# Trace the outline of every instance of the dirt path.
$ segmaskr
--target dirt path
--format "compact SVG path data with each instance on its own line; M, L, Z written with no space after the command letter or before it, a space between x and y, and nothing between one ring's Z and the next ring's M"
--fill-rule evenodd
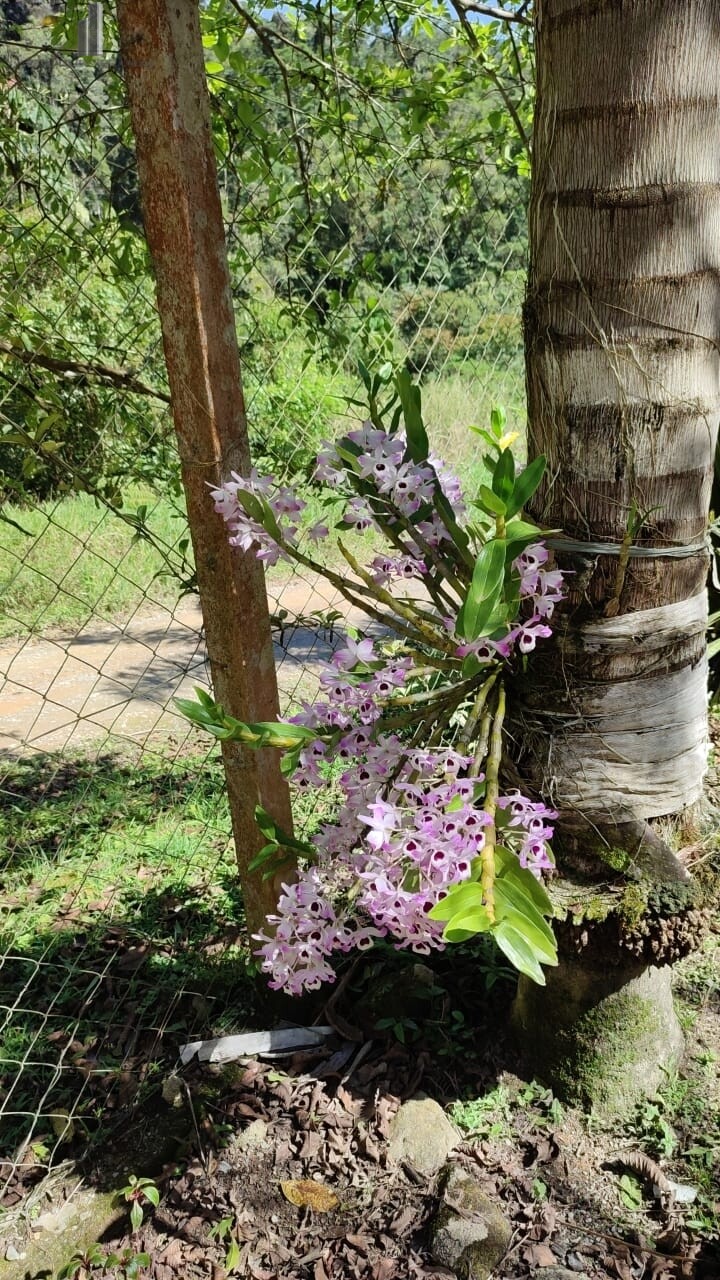
M171 706L174 696L190 696L194 685L209 685L199 605L187 599L172 609L137 614L126 623L94 622L76 635L54 638L43 637L0 645L0 753L12 755L79 748L112 734L139 744L156 732L186 735L188 725ZM308 619L308 624L286 629L276 646L279 682L284 703L314 688L319 665L333 647L328 632L308 616L338 608L340 599L319 580L293 578L289 583L269 585L271 612L287 611L288 618Z

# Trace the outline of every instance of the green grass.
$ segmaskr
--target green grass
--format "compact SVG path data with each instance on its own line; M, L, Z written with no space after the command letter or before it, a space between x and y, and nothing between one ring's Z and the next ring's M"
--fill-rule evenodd
M138 539L133 529L87 495L79 494L31 507L4 507L3 514L21 527L0 521L0 637L23 636L55 628L78 630L92 618L126 619L144 604L149 607L173 604L179 595L178 582L162 574L166 567L162 554L144 539ZM125 508L132 513L143 503L148 506L147 525L156 539L170 549L187 533L184 513L169 499L156 499L139 489L128 494Z
M257 1006L236 869L221 760L215 748L208 754L199 742L173 757L171 743L161 751L132 754L108 741L96 757L40 755L8 763L0 775L0 1102L12 1098L0 1116L0 1158L30 1133L41 1146L52 1146L53 1118L69 1110L89 1136L112 1108L156 1078L161 1064L174 1061L180 1044L189 1039L241 1029ZM298 830L309 835L332 802L331 791L324 810L313 797L297 797Z
M0 1120L0 1150L4 1155L31 1132L40 1145L53 1147L53 1116L69 1110L90 1135L99 1116L141 1090L157 1071L157 1064L193 1034L210 1034L226 1020L238 1027L254 1001L219 758L195 751L175 759L147 753L135 759L107 748L96 759L40 756L7 764L0 780L0 841L3 890L0 917L0 1099L6 1100L6 1113Z
M32 946L37 936L66 917L87 921L102 910L110 919L117 910L127 917L128 903L135 901L141 885L143 898L158 880L164 884L181 876L185 886L204 885L212 870L230 871L229 830L220 760L197 752L174 761L154 752L134 759L105 745L99 757L60 758L43 755L7 764L0 781L0 866L3 870L4 896L0 911L0 939L20 948Z
M508 430L516 430L524 437L526 425L526 401L522 358L518 357L513 364L503 369L484 362L469 362L458 371L449 370L438 376L430 376L422 383L422 398L423 412L433 449L457 469L466 483L471 483L477 464L478 456L482 451L475 436L467 429L470 425L488 426L493 407L503 407L507 413Z
M687 1226L717 1241L720 1237L717 1209L720 1196L720 935L716 928L706 938L702 947L677 965L674 988L677 1009L686 1034L688 1052L680 1070L669 1075L658 1092L658 1097L640 1106L635 1119L635 1134L650 1154L666 1160L672 1178L697 1188L697 1201L688 1209Z

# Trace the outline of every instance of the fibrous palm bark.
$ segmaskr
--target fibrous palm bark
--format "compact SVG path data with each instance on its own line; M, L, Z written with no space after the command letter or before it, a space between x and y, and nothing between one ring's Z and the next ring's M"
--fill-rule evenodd
M531 263L526 316L530 448L548 457L546 478L532 513L542 524L563 530L556 544L559 562L575 572L554 648L536 661L517 708L517 732L524 749L523 770L561 811L558 848L567 868L596 870L599 856L658 883L685 877L683 866L652 825L654 819L677 816L701 798L707 754L705 634L707 557L705 541L720 405L720 7L715 0L536 0L538 96L530 225Z

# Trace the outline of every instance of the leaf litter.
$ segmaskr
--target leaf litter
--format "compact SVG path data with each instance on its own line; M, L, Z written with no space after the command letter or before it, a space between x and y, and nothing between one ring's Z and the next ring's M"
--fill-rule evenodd
M422 1088L433 1093L434 1064L429 1054L376 1042L349 1079L323 1078L323 1071L338 1046L301 1054L283 1070L256 1060L237 1065L231 1073L195 1064L184 1075L199 1110L208 1094L208 1072L214 1077L214 1100L205 1107L202 1151L181 1170L168 1171L160 1206L136 1233L111 1242L114 1249L131 1247L152 1257L147 1280L240 1276L261 1280L445 1280L453 1274L433 1263L429 1250L430 1227L438 1202L437 1181L388 1158L387 1143L391 1122L402 1101ZM679 1223L648 1221L647 1235L619 1228L617 1193L602 1165L603 1151L571 1115L549 1129L547 1119L527 1107L517 1110L514 1132L501 1138L464 1142L453 1155L478 1181L511 1223L513 1238L496 1280L522 1280L558 1266L589 1280L712 1280L719 1272L702 1268L698 1246ZM244 1144L242 1135L260 1120L257 1139ZM212 1228L227 1219L225 1239L216 1239Z

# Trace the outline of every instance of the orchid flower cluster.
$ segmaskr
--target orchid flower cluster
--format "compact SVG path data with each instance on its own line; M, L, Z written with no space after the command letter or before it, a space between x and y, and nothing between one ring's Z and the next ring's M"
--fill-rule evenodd
M446 945L444 924L431 913L447 897L449 887L470 880L493 820L482 805L486 783L482 773L470 777L473 754L440 745L413 748L396 732L382 732L382 719L398 702L397 693L413 675L408 660L380 662L371 639L339 649L320 681L331 699L308 704L291 722L315 730L319 735L299 752L298 786L304 790L328 787L328 762L341 761L347 765L335 783L340 792L335 820L324 824L314 836L311 861L293 883L284 885L277 913L270 918L271 932L258 936L260 957L273 987L295 995L334 978L330 957L335 950L363 949L384 936L422 956ZM498 797L495 823L519 862L538 878L553 866L547 846L554 812L515 793Z
M547 919L553 909L541 879L553 866L549 845L555 812L540 801L500 789L506 675L551 632L550 621L563 593L563 574L552 566L540 530L519 514L543 476L543 458L517 469L501 412L494 410L489 430L474 428L485 446L489 482L469 501L458 479L429 449L417 389L403 371L392 380L366 374L370 418L319 454L313 480L327 492L328 521L303 530L304 500L269 476L235 474L212 494L216 510L226 522L230 543L272 565L282 558L296 561L321 574L374 623L374 635L348 635L321 673L319 697L282 725L245 725L225 715L205 693L182 710L220 737L283 748L285 772L294 773L299 791L331 790L335 812L306 845L281 831L262 809L257 819L269 842L254 863L273 875L293 859L257 953L273 987L295 995L334 980L333 953L367 948L383 937L420 955L481 933L490 933L516 968L543 983L542 965L556 963L555 941ZM332 522L349 575L316 558L316 545L328 541ZM371 549L364 567L342 540L345 531L367 532Z

